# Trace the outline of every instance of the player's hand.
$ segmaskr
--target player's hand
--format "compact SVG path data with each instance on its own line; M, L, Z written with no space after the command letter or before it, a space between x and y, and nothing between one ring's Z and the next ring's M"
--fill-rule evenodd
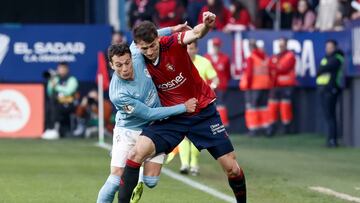
M202 18L203 18L203 22L205 25L206 26L211 28L214 27L216 18L216 15L208 11L206 12L204 12Z
M196 111L195 110L197 106L198 100L194 98L190 98L192 99L187 100L184 104L186 108L186 112L188 113L192 113Z
M187 20L186 22L182 24L178 24L178 25L172 27L172 32L174 33L178 32L182 32L187 31L192 29L191 27L187 25Z

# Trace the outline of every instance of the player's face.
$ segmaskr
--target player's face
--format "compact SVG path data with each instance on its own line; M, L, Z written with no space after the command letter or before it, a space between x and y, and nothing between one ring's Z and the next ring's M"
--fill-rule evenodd
M58 73L60 77L64 77L67 76L69 71L67 66L61 65L60 64L57 68L57 73Z
M112 58L112 62L110 62L110 64L112 68L117 74L119 77L125 80L133 80L134 78L134 74L132 62L130 54L126 53L125 55L120 56L114 55Z
M282 52L286 50L287 49L287 45L285 40L284 39L280 39L279 42L279 46L280 52Z
M140 50L143 55L150 60L154 62L159 56L159 38L157 37L153 42L149 43L146 42L141 40L136 44L137 46Z
M191 58L192 59L194 59L195 56L198 52L198 50L196 46L195 47L195 43L190 43L192 44L188 44L187 47L187 51L189 55Z
M327 55L331 55L336 49L335 45L333 43L330 42L326 43L326 45L325 50Z

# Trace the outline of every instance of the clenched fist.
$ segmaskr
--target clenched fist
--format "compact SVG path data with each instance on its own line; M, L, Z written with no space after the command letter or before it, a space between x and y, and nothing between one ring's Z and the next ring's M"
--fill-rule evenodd
M203 18L203 22L205 25L205 26L213 28L211 27L214 27L216 18L216 15L208 11L206 12L204 12L202 18Z
M194 98L190 98L192 99L187 100L184 104L186 108L186 112L188 113L192 113L196 111L195 110L197 106L198 100Z

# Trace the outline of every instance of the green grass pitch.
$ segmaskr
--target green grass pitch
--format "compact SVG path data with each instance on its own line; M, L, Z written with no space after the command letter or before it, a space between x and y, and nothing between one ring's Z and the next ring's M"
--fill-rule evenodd
M360 197L360 191L355 189L360 187L360 150L348 148L328 149L323 147L324 141L322 137L314 135L304 135L282 136L271 138L254 138L232 135L231 138L236 149L237 159L244 169L246 174L248 190L248 203L340 203L345 201L309 190L308 186L320 186L325 187L354 196ZM81 140L69 139L56 141L30 140L0 139L0 203L34 202L72 202L76 203L87 202L95 202L98 191L108 176L110 159L109 152L94 145L95 140ZM172 203L201 203L224 202L215 197L190 187L163 174L158 185L155 189L145 189L141 202ZM202 151L200 160L201 172L200 176L190 178L231 196L232 194L224 175L217 163L206 151ZM179 159L177 158L165 167L177 172L179 167Z

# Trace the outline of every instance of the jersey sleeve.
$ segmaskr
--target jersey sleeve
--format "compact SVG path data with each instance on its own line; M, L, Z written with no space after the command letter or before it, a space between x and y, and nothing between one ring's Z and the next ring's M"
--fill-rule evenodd
M164 107L159 107L153 108L149 107L143 103L138 100L131 97L127 95L121 94L123 95L119 95L118 99L115 99L114 103L117 108L123 110L126 114L130 115L151 121L153 120L157 120L165 118L171 116L187 112L184 104L174 105L176 106Z
M169 36L173 33L172 32L170 27L165 27L167 28L164 28L157 30L159 36Z

